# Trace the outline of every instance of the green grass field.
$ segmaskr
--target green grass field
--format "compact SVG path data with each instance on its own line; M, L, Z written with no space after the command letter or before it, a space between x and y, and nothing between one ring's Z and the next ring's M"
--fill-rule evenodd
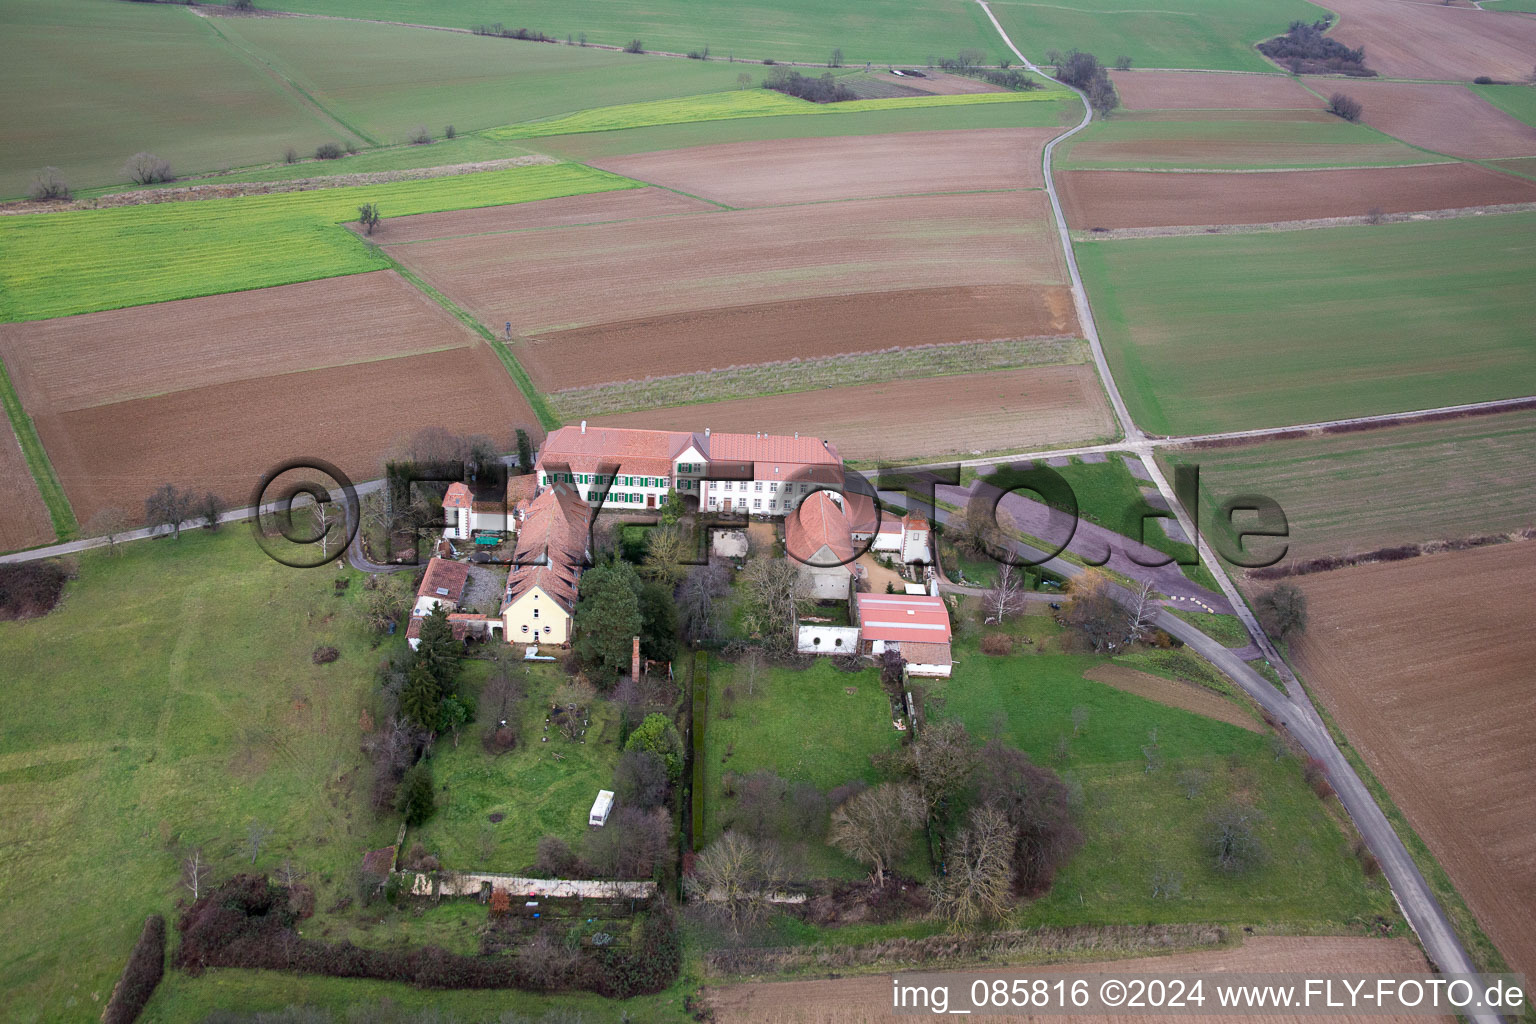
M359 750L358 718L368 701L379 651L370 650L354 609L362 577L348 570L295 570L268 560L242 525L211 535L202 530L173 540L127 544L118 557L88 552L59 609L41 621L0 624L0 657L7 663L11 705L0 740L0 823L22 845L0 872L10 894L0 910L0 1016L19 1021L68 1021L97 1016L147 912L174 913L180 850L201 845L220 875L250 867L245 835L253 819L274 830L255 867L268 870L290 855L312 874L324 908L349 891L361 850L393 841L395 821L377 821L367 806L368 780ZM310 652L324 643L341 648L340 660L314 666ZM31 884L38 864L68 884ZM341 574L353 584L336 598L331 580Z
M1339 826L1303 781L1295 758L1276 759L1268 737L1146 700L1081 677L1103 658L1049 654L994 658L979 654L970 638L956 644L956 678L929 687L930 708L962 720L977 736L999 735L1081 787L1084 847L1059 875L1051 893L1016 914L1019 925L1192 921L1266 923L1323 931L1353 928L1377 917L1397 920L1387 885L1365 879ZM1267 863L1249 875L1230 877L1214 871L1201 847L1201 822L1210 808L1243 793L1266 815ZM1151 878L1161 870L1182 875L1181 893L1170 900L1151 896ZM1186 795L1180 774L1190 769L1204 779L1194 797ZM1161 767L1148 773L1146 753L1154 729ZM1084 724L1074 737L1074 708L1086 709ZM1063 736L1069 752L1064 762L1055 755ZM1033 616L1025 616L1016 628L1029 633Z
M1097 122L1062 145L1058 165L1063 169L1188 169L1303 168L1337 166L1385 165L1445 161L1391 138L1374 129L1340 120L1243 120L1240 112L1233 112L1231 120L1176 120L1140 119L1131 114Z
M1079 244L1077 254L1113 371L1140 426L1160 434L1196 433L1281 425L1527 395L1536 390L1536 367L1528 325L1536 319L1536 294L1529 285L1536 258L1530 239L1536 215L1518 214L1411 223L1211 237L1198 236Z
M425 124L436 136L450 122L461 132L618 104L659 100L736 88L741 66L721 61L693 61L384 25L305 19L219 19L219 31L301 87L321 106L383 142L401 142L414 127ZM487 20L507 20L507 12L500 11ZM376 11L361 17L385 17Z
M584 32L590 42L622 46L639 37L646 48L681 53L709 46L712 58L725 61L728 57L827 62L834 47L843 49L848 64L895 61L911 63L957 53L961 48L981 47L994 61L1003 55L1001 44L979 7L963 0L842 0L829 4L806 0L727 2L716 0L575 0L555 8L530 0L378 0L280 0L269 5L275 9L455 27L502 21L508 28L524 26L561 39Z
M388 260L337 223L356 219L359 203L377 202L385 217L522 202L639 186L626 179L577 164L531 166L438 179L235 198L0 218L0 246L8 253L0 274L0 320L37 319L268 286L367 271L389 265Z
M1202 528L1213 537L1226 530L1217 513L1220 502L1235 494L1259 492L1278 500L1289 520L1291 555L1301 558L1518 529L1536 522L1536 462L1529 457L1529 439L1536 430L1536 411L1511 413L1210 450L1161 449L1164 465L1193 464L1200 466L1202 490ZM1263 550L1270 550L1275 541L1262 540Z
M1516 12L1536 13L1536 0L1483 0L1489 5L1483 9L1493 11Z
M619 130L706 121L801 115L849 115L914 108L921 109L1029 102L1051 102L1069 97L1066 91L1055 87L1025 92L1003 92L932 96L910 96L816 104L772 90L757 88L698 95L676 99L627 104L587 110L564 116L491 129L484 133L489 139L513 140Z
M320 142L345 136L297 94L219 40L206 23L183 7L81 0L0 0L0 60L15 95L0 133L0 196L22 196L38 168L57 165L72 186L82 188L126 180L120 169L130 155L147 149L170 161L177 172L210 170L279 158L287 145L309 152Z
M1253 44L1284 32L1292 19L1314 21L1328 13L1321 7L1297 0L1268 3L1258 0L1164 0L1128 4L1121 0L1067 0L1052 4L1003 0L992 5L995 15L1014 40L1033 59L1039 62L1050 48L1065 51L1075 48L1094 53L1107 65L1123 54L1132 58L1137 68L1200 68L1212 70L1270 71L1275 69L1253 48Z
M610 788L618 755L619 722L613 706L605 701L592 707L594 718L583 744L543 730L549 703L565 676L556 666L541 664L528 668L521 718L521 745L497 758L487 753L475 737L467 734L458 746L440 741L433 758L434 781L442 788L435 817L408 835L407 844L420 841L448 867L514 873L530 869L539 839L546 834L559 835L577 849L587 830L586 816L599 789ZM465 688L477 695L491 663L479 661L466 663ZM494 812L506 816L497 824L488 819Z
M770 769L791 782L807 782L825 791L852 780L878 781L870 756L895 749L900 738L891 721L889 702L874 668L851 674L836 670L828 658L818 658L804 671L764 668L749 694L745 670L721 659L711 659L709 713L705 742L705 835L712 839L726 829L734 801L722 795L722 780L727 771L742 775ZM866 872L855 862L808 836L805 867L811 877L860 877ZM734 701L724 698L727 687L734 693Z
M1529 85L1471 85L1470 88L1484 99L1505 112L1529 125L1536 125L1536 88ZM1536 12L1536 0L1529 0L1530 6L1526 9Z
M540 138L528 144L543 151L578 160L595 160L607 157L716 144L796 138L820 138L908 132L986 128L1067 126L1081 118L1081 103L1073 97L1046 102L1024 103L995 103L934 107L882 108L826 117L814 112L789 116L753 117L691 122Z

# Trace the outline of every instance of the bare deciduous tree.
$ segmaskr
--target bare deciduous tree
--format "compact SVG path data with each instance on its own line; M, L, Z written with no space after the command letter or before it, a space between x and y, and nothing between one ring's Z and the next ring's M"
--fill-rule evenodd
M219 518L224 510L224 506L220 498L211 491L204 494L197 506L198 514L205 528L216 532L219 526Z
M1078 631L1095 651L1105 650L1124 637L1124 611L1109 594L1107 577L1095 569L1088 569L1071 580L1068 586L1069 603L1066 614L1067 621Z
M1159 610L1154 599L1154 589L1152 583L1144 580L1133 592L1131 600L1126 607L1126 621L1125 644L1131 644L1141 640L1151 633Z
M251 864L255 863L263 846L273 833L273 829L260 821L252 820L247 831L247 846L251 855Z
M1287 640L1306 632L1308 620L1306 593L1293 583L1280 583L1269 591L1258 596L1254 602L1255 610L1263 627L1278 639Z
M744 633L771 657L792 655L796 648L796 621L805 586L794 562L783 558L758 557L750 559L739 575L746 603L741 622Z
M200 898L201 893L210 883L212 870L200 848L194 848L183 859L181 873L181 884L188 890L194 902Z
M116 554L117 537L128 530L131 526L128 516L122 509L115 507L105 507L93 515L86 525L86 530L89 534L106 538L109 554Z
M887 869L907 848L917 827L922 823L925 810L922 797L915 785L887 782L873 788L859 791L832 812L828 840L829 844L871 868L871 878L877 886L882 886Z
M168 529L179 539L182 523L190 518L196 500L192 492L180 490L171 484L164 484L145 500L145 522L153 530Z
M143 185L175 181L175 177L168 162L148 152L139 152L130 157L123 167L123 173L133 182Z
M963 723L957 720L946 720L928 726L915 741L901 748L892 759L897 769L914 783L921 798L926 819L931 822L937 817L943 805L969 783L977 764L977 752Z
M1350 122L1357 122L1363 114L1363 105L1357 100L1343 93L1335 93L1330 96L1328 112Z
M731 571L728 565L722 562L713 562L706 565L690 566L678 590L677 599L679 622L683 636L695 643L707 642L718 637L720 630L720 615L719 602L730 591Z
M1206 820L1206 842L1218 870L1231 874L1241 873L1255 866L1263 859L1264 851L1258 831L1263 819L1259 811L1249 805L1230 803L1216 810Z
M44 168L35 175L28 189L28 198L35 201L67 200L71 198L71 189L58 168L49 166Z
M999 565L993 585L983 594L982 601L986 623L1001 623L1007 618L1023 611L1026 603L1023 574L1011 564L1003 563Z
M957 928L970 927L983 921L999 919L1010 910L1013 872L1012 858L1016 840L1015 831L1006 813L995 807L986 805L972 809L966 824L955 837L946 859L947 873L934 882L933 891L935 910Z
M699 855L693 876L688 879L690 894L703 905L717 912L737 935L759 921L771 906L771 898L789 880L782 852L774 842L755 839L734 831L727 831Z
M670 591L682 581L689 569L687 561L693 552L690 535L683 528L675 526L656 526L647 532L645 552L640 570L642 576L662 584Z

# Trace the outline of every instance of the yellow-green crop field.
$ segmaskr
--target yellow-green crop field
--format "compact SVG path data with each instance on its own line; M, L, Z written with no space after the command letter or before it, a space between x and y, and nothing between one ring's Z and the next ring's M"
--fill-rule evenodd
M816 104L767 89L751 89L597 108L550 119L510 125L487 130L483 135L498 140L533 138L715 120L792 115L819 114L835 115L900 109L1056 100L1071 97L1069 90L1046 88L1027 92L1007 92L901 97Z
M360 204L376 203L385 217L510 204L635 187L639 182L577 164L559 163L424 180L212 200L180 202L0 218L0 319L11 321L47 318L364 272L388 265L388 260L338 224L356 218Z

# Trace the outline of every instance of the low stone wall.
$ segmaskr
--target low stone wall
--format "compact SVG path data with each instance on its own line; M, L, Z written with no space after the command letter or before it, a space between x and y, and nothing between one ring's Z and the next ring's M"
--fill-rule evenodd
M547 879L488 873L443 873L438 875L408 871L399 873L412 896L461 896L478 897L486 887L505 890L513 897L559 897L648 899L657 892L653 881L626 881Z

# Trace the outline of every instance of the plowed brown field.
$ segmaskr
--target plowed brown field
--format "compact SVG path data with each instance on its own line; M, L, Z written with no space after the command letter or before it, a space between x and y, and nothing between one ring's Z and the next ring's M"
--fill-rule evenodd
M0 427L0 551L9 551L51 542L55 536L51 519L38 491L9 422Z
M104 506L118 506L133 514L148 493L162 483L213 491L235 506L244 506L261 474L288 457L313 456L332 462L359 481L378 475L381 461L395 441L427 425L503 438L518 425L538 436L537 420L488 346L478 343L474 347L218 384L164 395L37 417L37 426L69 498L82 521Z
M987 286L905 290L764 303L617 322L540 336L514 346L514 353L542 390L551 391L613 381L714 369L770 361L884 350L894 346L1070 335L1078 330L1070 291L1066 286L1016 287Z
M1445 84L1347 81L1330 84L1330 91L1341 92L1356 99L1364 106L1361 121L1413 145L1452 155L1485 158L1536 155L1536 129L1503 112L1464 86ZM1530 74L1533 57L1528 54L1522 75ZM1532 32L1532 53L1536 53L1536 32ZM1526 21L1536 27L1536 17Z
M1272 172L1245 174L1201 173L1157 173L1087 170L1060 172L1058 179L1069 224L1080 229L1093 227L1124 228L1181 225L1253 224L1333 217L1360 217L1374 207L1390 213L1536 202L1536 183L1463 163L1405 167Z
M1365 46L1367 65L1387 77L1470 80L1479 76L1518 81L1530 73L1536 48L1536 18L1414 0L1330 0L1327 6L1342 16L1331 35L1349 46Z
M780 140L710 146L594 161L599 168L738 207L940 192L1030 188L1043 186L1041 149L1061 128L1015 128L982 130L923 132L841 138Z
M1536 542L1529 541L1345 569L1297 578L1309 601L1310 625L1306 637L1294 646L1299 668L1434 853L1513 970L1536 976L1536 737L1536 694L1531 667L1536 661L1536 632L1531 629L1530 579L1536 572Z
M1092 365L1045 367L874 384L656 410L596 418L596 424L639 428L788 433L814 423L818 432L835 443L845 458L857 460L902 459L962 452L1030 449L1108 436L1114 426Z
M190 299L43 321L0 325L0 350L27 410L36 416L310 369L469 346L477 337L435 303L391 270L203 298Z
M1423 975L1429 971L1428 963L1411 940L1350 937L1257 937L1247 938L1240 947L1088 963L1028 967L1029 975L1056 972L1112 974L1122 978L1139 974L1238 972L1352 973L1394 975ZM902 1024L916 1018L887 1011L892 1002L891 973L820 980L751 983L706 988L704 997L720 1024ZM1363 1014L1348 1016L1264 1016L1264 1022L1295 1021L1299 1024L1445 1024L1446 1019L1424 1016L1398 1017ZM1097 1024L1145 1024L1149 1017L1135 1014L1107 1016L1018 1015L1006 1019L1050 1024L1063 1021L1091 1021ZM976 970L952 972L951 992L968 995L970 980L982 972L990 976L1007 975L1008 967L990 965ZM1227 1024L1256 1018L1212 1013L1200 1016L1157 1015L1158 1022L1199 1022Z
M1175 168L1234 167L1260 168L1314 164L1347 166L1402 161L1413 156L1414 150L1385 140L1380 143L1299 144L1279 138L1269 141L1255 138L1235 139L1192 138L1109 140L1087 139L1073 147L1070 158L1074 164L1109 163L1132 167L1171 167ZM1425 154L1423 160L1435 159Z
M489 325L512 321L514 332L525 335L759 303L925 287L1064 285L1061 257L1048 228L1047 207L1041 191L931 196L702 214L637 222L552 229L518 237L516 244L498 235L391 246L391 253ZM828 323L822 333L834 337L842 326ZM657 364L655 374L677 372L670 365ZM782 358L772 350L762 352L762 361Z
M381 220L372 237L376 242L387 245L430 239L648 218L718 209L715 205L657 188L621 190L502 206L440 213L422 214Z
M1161 109L1257 109L1321 108L1325 103L1295 79L1284 75L1225 74L1221 73L1129 71L1113 72L1111 76L1122 103L1127 110Z

